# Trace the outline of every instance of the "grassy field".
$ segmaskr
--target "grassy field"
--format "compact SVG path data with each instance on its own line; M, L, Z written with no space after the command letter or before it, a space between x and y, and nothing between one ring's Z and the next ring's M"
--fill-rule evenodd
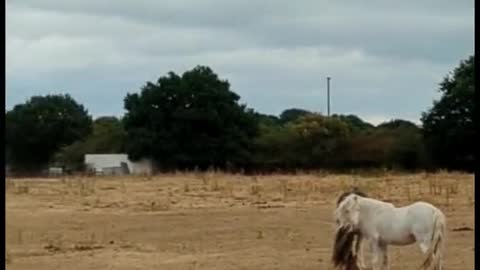
M396 175L387 174L358 176L321 174L250 176L233 175L217 173L193 174L180 173L151 177L107 177L47 179L6 179L6 269L129 269L223 269L332 269L330 261L334 229L332 218L335 199L342 191L358 185L372 197L389 201L399 206L420 200L432 203L446 213L448 225L446 269L474 269L474 176L469 174L430 174ZM417 269L423 258L417 245L389 248L391 270Z

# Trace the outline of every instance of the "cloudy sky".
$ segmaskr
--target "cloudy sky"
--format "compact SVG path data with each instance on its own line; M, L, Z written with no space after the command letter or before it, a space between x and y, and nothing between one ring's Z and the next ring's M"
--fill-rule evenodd
M311 0L296 1L272 0L257 1L193 0L155 1L133 0L7 0L6 23L6 109L23 102L31 96L52 93L68 93L85 105L93 116L123 114L123 99L127 92L137 92L146 81L154 81L171 70L179 74L198 65L208 65L222 78L227 79L248 106L263 113L278 114L286 108L296 107L326 113L326 76L331 76L332 113L355 114L373 123L394 118L401 118L418 122L421 112L430 107L434 98L438 97L438 84L444 76L474 51L474 0L413 0L393 1L377 0L363 1Z

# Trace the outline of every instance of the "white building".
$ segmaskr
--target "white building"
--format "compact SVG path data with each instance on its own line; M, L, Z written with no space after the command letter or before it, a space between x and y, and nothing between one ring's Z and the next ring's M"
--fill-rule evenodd
M153 170L152 162L146 159L135 162L130 161L127 154L86 154L84 159L87 167L93 171L98 174L140 174L152 174Z

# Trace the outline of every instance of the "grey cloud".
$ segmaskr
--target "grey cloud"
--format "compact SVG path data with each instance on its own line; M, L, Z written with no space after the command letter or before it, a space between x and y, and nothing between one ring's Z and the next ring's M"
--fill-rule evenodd
M31 13L44 11L43 17L59 15L54 22L42 29L53 34L69 35L108 36L115 40L117 44L130 43L138 50L156 53L190 53L202 50L218 50L239 47L285 48L327 46L349 49L361 47L368 53L385 57L404 59L414 59L421 58L431 61L447 63L459 58L459 54L448 54L444 52L460 47L463 51L473 47L473 9L468 8L469 1L460 1L454 4L450 1L423 1L419 4L399 2L394 6L378 1L372 6L363 6L359 4L311 1L306 5L292 5L284 1L276 2L262 1L254 5L243 2L207 1L200 4L187 1L142 1L138 2L127 1L76 2L48 1L23 1L14 3L12 9L17 5L30 9ZM25 22L12 26L20 29ZM37 21L41 20L42 15L37 15Z
M7 4L7 108L29 96L54 91L68 91L95 114L122 114L122 99L127 92L137 91L147 80L153 81L170 70L180 73L199 64L211 66L221 77L230 80L233 90L242 95L242 101L261 112L278 113L287 107L303 107L310 110L325 111L325 75L333 76L333 107L337 112L355 113L370 119L407 118L415 121L436 96L437 83L462 59L473 53L473 1L369 1L368 5L352 1L304 1L295 4L290 1L257 1L253 4L245 1L106 1L9 0Z

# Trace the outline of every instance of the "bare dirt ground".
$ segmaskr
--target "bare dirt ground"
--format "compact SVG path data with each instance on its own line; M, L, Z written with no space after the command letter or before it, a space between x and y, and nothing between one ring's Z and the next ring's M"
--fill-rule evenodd
M474 176L466 174L367 175L361 176L310 174L292 176L274 175L254 177L222 174L177 174L150 177L83 178L77 177L50 180L28 179L6 179L6 269L129 269L218 269L333 269L330 262L334 228L332 220L335 197L353 185L359 186L373 197L389 201L399 206L418 200L428 201L440 208L447 216L448 228L446 260L446 269L474 269ZM389 247L391 270L418 269L423 259L418 245L403 247Z

